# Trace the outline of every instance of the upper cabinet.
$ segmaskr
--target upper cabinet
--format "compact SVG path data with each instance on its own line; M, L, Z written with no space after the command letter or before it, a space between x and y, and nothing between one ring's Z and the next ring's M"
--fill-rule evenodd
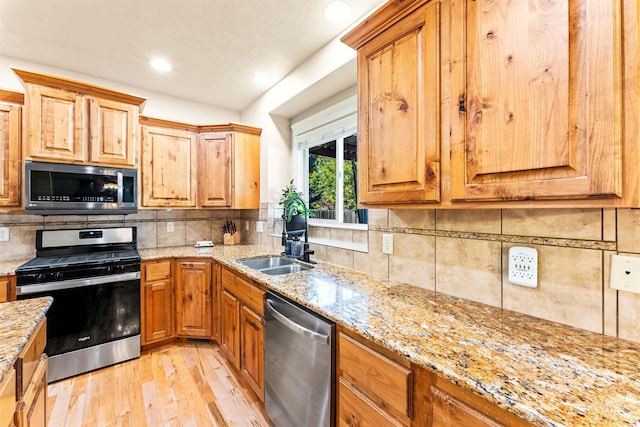
M23 95L15 92L0 90L0 206L5 207L19 207L21 204L21 180L22 170L21 163L22 117L22 111Z
M137 167L137 141L138 115L146 99L67 79L13 69L25 86L25 128L24 153L25 159L31 160L57 162L76 162L86 164L128 167Z
M358 122L359 202L367 204L405 202L423 203L436 202L440 199L440 145L439 98L440 2L432 1L399 18L394 25L371 29L368 21L360 28L346 36L343 41L358 49L358 65L359 117Z
M142 144L142 205L146 207L187 207L253 209L258 209L260 201L260 137L261 129L233 123L222 125L199 126L144 117L140 119L141 124Z
M620 52L616 42L621 39L616 16L617 2L555 0L550 2L510 2L482 0L465 0L451 3L451 57L453 65L451 76L452 111L451 162L451 191L453 200L500 200L622 197L622 141L616 113L621 107Z
M226 207L238 209L259 209L260 197L260 139L261 129L238 124L232 123L228 125L212 126L200 126L198 154L198 199L200 207Z
M142 206L149 207L196 207L196 173L197 133L195 127L190 128L185 126L181 128L177 123L143 117L141 119L142 149L141 172Z
M358 50L359 138L359 200L364 206L421 206L450 208L528 206L574 206L593 207L640 206L638 163L640 159L638 132L639 94L637 4L617 0L606 2L555 0L542 3L484 0L409 0L389 2L341 39Z

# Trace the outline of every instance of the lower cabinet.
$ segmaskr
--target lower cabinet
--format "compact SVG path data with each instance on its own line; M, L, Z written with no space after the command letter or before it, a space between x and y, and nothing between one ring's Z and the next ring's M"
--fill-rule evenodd
M48 365L47 355L43 353L46 342L46 319L42 319L15 364L15 380L14 395L17 400L15 408L14 422L17 427L45 427L47 423L47 387L46 376Z
M224 354L233 365L240 370L241 375L260 399L264 401L264 309L263 305L265 292L252 283L224 268L221 273L222 292L221 303L221 317L222 317L220 346Z
M176 332L179 337L211 339L213 329L212 306L212 262L193 259L185 260L176 260L175 290L176 294Z
M16 376L15 369L11 369L5 378L0 384L0 427L4 427L12 425L14 421L14 414L16 407Z
M14 282L15 280L15 276L0 276L0 303L14 300L16 295L12 295L13 291L15 290L15 286Z
M412 393L413 375L409 362L396 357L392 357L389 352L363 340L352 337L340 332L337 339L338 364L337 368L338 382L337 426L411 426L412 408Z
M174 318L173 289L172 264L172 260L161 260L159 261L147 261L142 263L141 268L141 299L142 303L141 308L141 344L145 345L160 342L174 337Z

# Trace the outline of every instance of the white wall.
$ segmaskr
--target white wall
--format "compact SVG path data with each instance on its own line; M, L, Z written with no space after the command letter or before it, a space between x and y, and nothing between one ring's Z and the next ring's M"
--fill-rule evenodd
M279 200L281 189L293 178L292 143L290 118L327 99L355 84L356 80L355 65L356 52L342 43L336 38L322 48L244 110L241 114L241 122L263 128L261 140L261 201L272 202Z
M63 77L88 83L102 86L134 95L147 98L142 114L151 117L194 124L219 124L231 122L237 122L241 119L239 112L163 94L103 79L66 70L4 56L0 56L0 88L23 92L23 86L10 68L15 68Z

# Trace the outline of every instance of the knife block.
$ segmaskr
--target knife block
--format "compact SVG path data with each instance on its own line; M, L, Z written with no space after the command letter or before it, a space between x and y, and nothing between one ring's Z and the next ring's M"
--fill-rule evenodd
M231 245L238 244L240 241L240 232L236 232L232 234L230 233L224 233L223 236L223 241L224 245Z

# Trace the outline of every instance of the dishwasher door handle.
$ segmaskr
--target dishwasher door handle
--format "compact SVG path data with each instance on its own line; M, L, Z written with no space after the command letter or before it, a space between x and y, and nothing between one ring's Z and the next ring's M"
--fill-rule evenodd
M266 299L266 303L268 311L273 315L276 320L277 320L289 329L299 334L310 338L316 341L326 345L330 344L330 336L322 334L315 332L296 323L278 311L276 309L272 304L272 300Z

